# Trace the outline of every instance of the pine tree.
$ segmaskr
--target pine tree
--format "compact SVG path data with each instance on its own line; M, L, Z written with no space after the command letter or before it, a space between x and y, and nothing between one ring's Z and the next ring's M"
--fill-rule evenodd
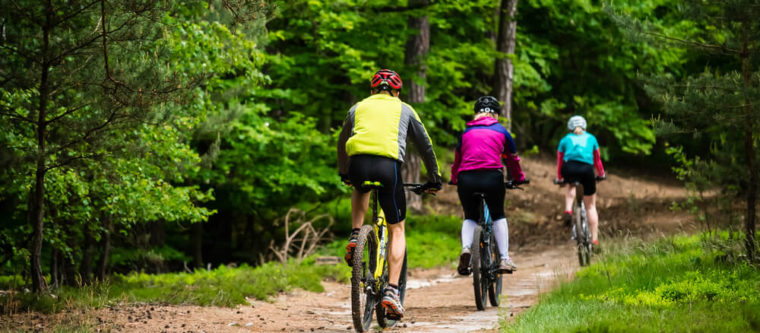
M686 160L685 170L694 177L706 179L708 183L721 188L723 193L729 193L744 201L745 207L744 217L745 245L748 257L752 262L756 257L755 231L756 227L756 209L758 186L758 169L756 159L760 137L760 90L760 73L758 69L760 55L760 0L733 0L718 2L691 0L679 5L678 9L688 24L682 25L693 29L684 29L679 36L672 32L664 33L644 23L639 22L632 24L633 30L671 45L689 48L710 60L710 66L700 73L692 73L681 79L675 79L672 74L648 79L648 93L663 102L663 109L668 126L680 133L690 133L695 138L709 138L710 146L699 156Z

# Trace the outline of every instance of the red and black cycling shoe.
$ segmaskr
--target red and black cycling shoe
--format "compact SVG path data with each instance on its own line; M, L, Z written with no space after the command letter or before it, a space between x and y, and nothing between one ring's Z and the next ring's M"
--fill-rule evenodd
M358 241L358 237L359 233L357 228L356 230L352 231L351 235L349 239L349 242L346 247L346 254L344 255L344 259L348 265L348 266L352 266L353 264L353 254Z

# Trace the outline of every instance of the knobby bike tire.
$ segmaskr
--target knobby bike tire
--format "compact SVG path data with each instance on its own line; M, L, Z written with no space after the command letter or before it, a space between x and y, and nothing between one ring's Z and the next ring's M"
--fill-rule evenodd
M369 225L364 225L361 229L358 238L357 244L354 250L351 280L351 300L352 316L354 327L358 332L364 332L369 330L371 324L373 312L376 306L379 302L382 296L374 290L374 286L367 287L365 283L372 280L372 276L376 265L375 255L377 248L376 239L373 226Z
M590 263L590 259L592 255L591 243L591 236L588 221L587 212L585 211L585 207L583 207L583 212L582 216L587 216L582 221L584 236L585 234L584 243L584 253L586 257L586 262L588 266Z
M573 219L574 225L576 232L576 246L579 263L581 267L587 266L589 263L589 258L586 244L588 236L587 234L587 230L584 230L583 226L582 209L580 204L577 204L574 210L573 215Z
M490 273L489 277L493 277L493 279L489 279L491 283L489 283L488 293L489 299L491 305L497 307L500 305L500 297L502 290L502 273L495 270L501 259L500 252L498 251L498 247L496 243L495 237L492 233L490 244L491 249L490 249L492 261L491 260L490 271L495 273Z
M400 300L403 307L405 296L407 277L407 252L405 248L404 257L398 285L399 286ZM392 319L385 317L385 310L382 305L382 302L378 302L376 306L376 313L378 324L383 328L392 327L396 325L399 320ZM390 266L386 265L384 275L385 277L389 276L389 267ZM383 281L382 285L385 286L388 281Z
M485 310L487 294L488 278L487 274L483 274L484 268L483 266L484 248L481 240L483 229L480 225L475 228L473 238L473 242L471 246L471 251L472 255L471 259L472 265L473 283L476 306L478 310Z

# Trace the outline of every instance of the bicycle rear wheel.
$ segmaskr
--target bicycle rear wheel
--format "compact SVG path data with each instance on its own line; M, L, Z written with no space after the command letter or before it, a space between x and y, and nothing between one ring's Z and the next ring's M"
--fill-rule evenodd
M354 250L351 283L351 296L352 316L354 327L358 332L364 332L369 330L376 305L380 302L381 297L381 292L377 287L377 282L374 278L373 273L377 266L376 258L377 254L377 245L375 233L373 227L369 225L366 225L361 228L358 238L357 244Z
M579 204L573 212L573 219L575 227L576 232L577 252L578 257L580 266L587 266L590 262L590 252L588 248L589 242L589 237L587 224L583 220L583 215L582 208Z
M483 228L480 226L476 226L473 237L473 242L471 248L472 257L471 259L472 263L473 283L476 306L478 310L484 310L487 304L488 283L488 271L490 268L488 263L488 252L482 241Z
M498 247L495 240L495 237L492 233L490 242L491 264L489 270L490 283L489 284L488 293L490 304L497 307L500 305L500 297L502 290L502 273L496 270L495 266L499 264L501 260L500 251L499 253Z
M381 302L378 302L376 306L376 313L378 324L383 328L392 327L396 325L399 320L391 319L385 316L385 310L382 306ZM407 274L407 254L406 250L405 250L403 263L399 279L399 285L400 300L403 307L405 297ZM383 275L386 280L389 275L388 265L385 266ZM387 280L382 283L383 286L387 285Z

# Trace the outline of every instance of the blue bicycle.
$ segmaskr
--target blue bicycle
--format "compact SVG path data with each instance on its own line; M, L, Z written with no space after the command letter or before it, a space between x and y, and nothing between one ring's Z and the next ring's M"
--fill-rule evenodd
M475 195L481 203L480 208L480 218L474 232L472 247L472 255L471 259L473 282L476 305L478 310L485 310L487 305L486 296L490 301L491 305L498 307L500 303L500 297L502 290L502 274L498 268L501 258L492 230L493 222L483 193L475 193ZM505 185L507 189L521 189L518 185L512 181L508 181ZM528 184L530 180L525 180L522 184Z

